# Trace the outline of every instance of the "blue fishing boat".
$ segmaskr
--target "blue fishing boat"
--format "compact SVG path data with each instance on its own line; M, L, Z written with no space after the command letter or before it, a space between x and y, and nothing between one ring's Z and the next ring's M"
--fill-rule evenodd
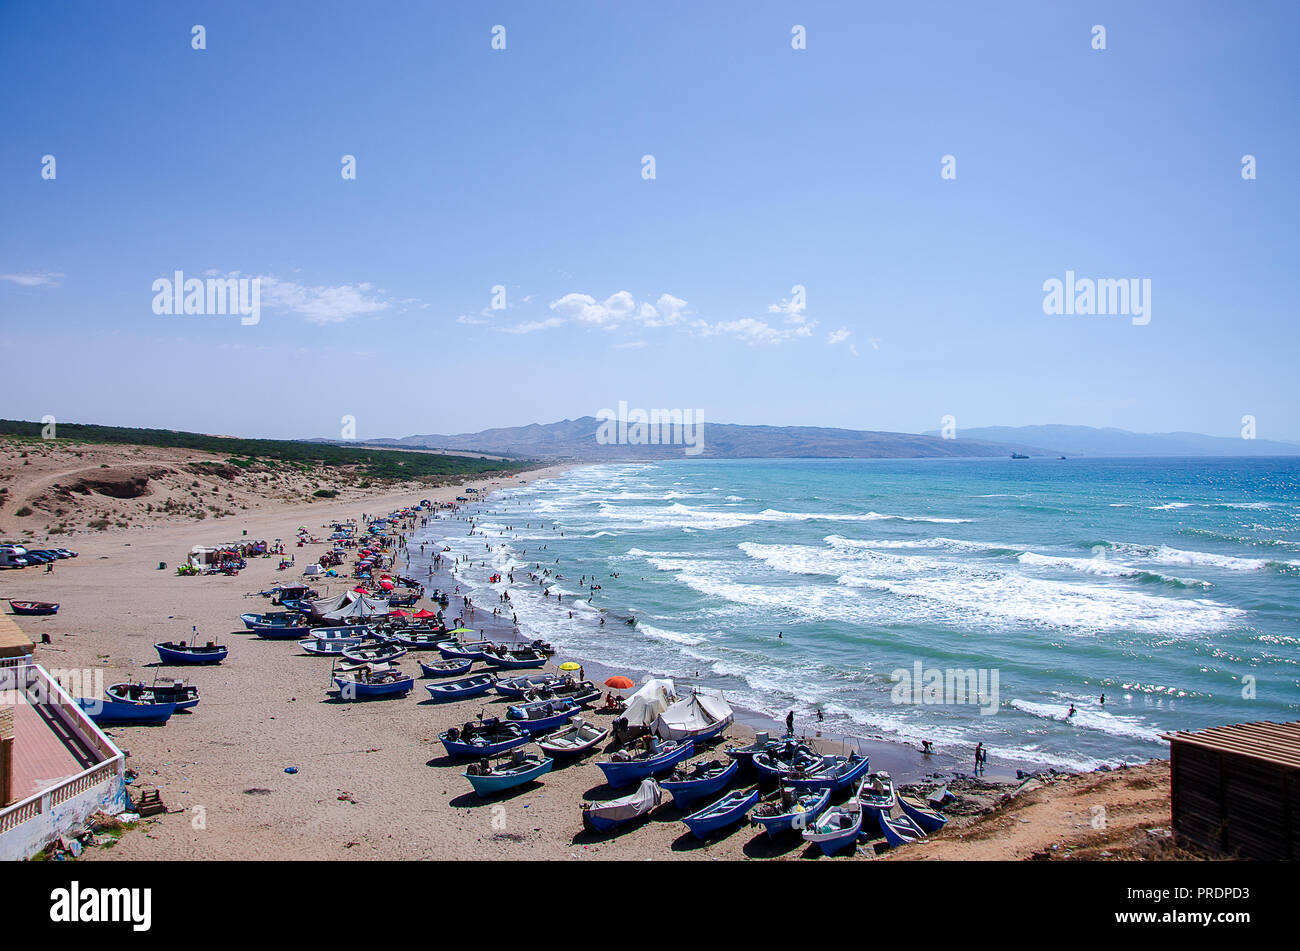
M541 750L554 759L579 757L593 749L609 735L610 730L577 718L554 732L536 736L536 742Z
M228 655L228 648L209 642L205 645L188 644L183 642L162 642L154 645L162 663L173 665L205 665L220 664Z
M676 741L662 742L652 737L652 747L632 753L622 749L614 754L610 761L597 764L604 773L607 783L616 788L630 785L648 777L657 776L670 771L678 763L694 753L694 741L680 742Z
M296 636L305 636L308 631L302 621L301 615L295 612L273 612L264 614L252 613L241 614L241 620L247 629L254 631L275 627L302 628L302 632Z
M419 662L424 677L439 678L468 674L474 663L472 659L462 661L442 661L433 663Z
M808 773L824 765L824 759L808 746L791 736L787 736L780 741L769 744L768 749L751 753L750 757L754 767L762 777L769 779L783 779L791 775Z
M489 674L480 674L466 678L434 684L426 684L425 687L432 699L438 702L450 702L477 696L487 693L493 686L493 676Z
M325 640L346 639L355 638L359 641L373 636L376 632L367 625L342 625L326 627L314 627L309 630L309 636L316 639Z
M394 661L406 655L407 650L400 645L385 643L364 646L360 644L343 648L340 654L347 659L357 663L378 663Z
M773 750L779 748L784 741L770 739L768 734L764 732L756 733L756 741L744 747L727 746L724 751L727 756L739 763L742 770L754 768L753 757L760 753L769 753Z
M98 725L165 724L175 711L175 703L139 703L109 699L89 698L80 697L75 699L83 711Z
M483 660L491 666L508 669L517 669L540 668L545 666L548 659L546 655L530 647L516 648L517 649L497 647L483 649Z
M582 805L582 818L584 827L592 832L607 833L646 815L661 803L663 792L653 778L643 779L637 790L630 795L602 802L584 801Z
M151 684L131 682L116 683L108 686L105 690L106 696L111 700L129 703L154 705L171 703L176 710L190 709L198 705L200 699L197 687L183 682L168 679Z
M466 723L460 727L452 727L439 736L449 756L458 757L470 756L474 757L495 756L530 742L531 737L516 724L504 722L494 717Z
M428 650L437 649L441 643L446 641L446 631L432 632L413 630L394 631L392 638L395 643L411 650Z
M507 718L518 723L523 729L531 734L552 731L565 724L583 711L579 704L566 700L545 700L511 706L507 708Z
M869 820L880 814L888 815L893 809L896 799L892 779L887 771L880 771L864 777L856 793L856 798L861 802Z
M775 838L784 832L795 830L800 832L809 827L829 804L831 791L827 788L815 791L778 790L762 800L750 817L750 824L763 827L769 838Z
M898 795L897 800L902 812L927 834L941 830L946 824L949 819L936 810L931 808L921 801L907 796Z
M816 844L824 856L831 856L852 846L860 836L863 825L863 813L862 804L855 798L851 798L842 805L828 808L801 833L805 841Z
M790 772L781 776L782 783L796 789L811 789L828 788L833 792L852 787L869 770L869 758L854 752L847 757L838 755L824 757L821 766L805 772Z
M879 812L876 816L878 825L886 840L891 847L896 847L918 841L925 837L925 832L912 820L906 814L894 816L884 812Z
M333 657L342 656L347 648L361 645L361 638L329 638L325 639L310 637L298 642L299 647L307 654L315 656L329 656Z
M553 762L550 758L515 749L508 758L494 764L485 759L468 767L462 775L471 783L477 796L484 797L525 784L550 771Z
M529 690L545 689L559 684L563 679L562 675L550 674L532 674L498 679L494 688L496 692L502 696L510 698L522 698Z
M465 659L480 660L485 657L483 647L490 646L489 642L483 641L466 644L461 644L456 641L440 641L436 646L443 657L447 659Z
M748 813L758 802L761 794L757 786L731 791L715 802L701 810L682 819L696 838L702 839L717 831L744 820Z
M341 700L357 701L402 695L410 692L414 685L414 678L394 668L374 669L367 666L363 666L357 669L335 674L333 679L339 690Z
M660 781L662 788L671 794L675 805L684 810L699 800L718 793L724 789L739 770L739 764L734 761L711 760L706 762L678 765L673 772Z

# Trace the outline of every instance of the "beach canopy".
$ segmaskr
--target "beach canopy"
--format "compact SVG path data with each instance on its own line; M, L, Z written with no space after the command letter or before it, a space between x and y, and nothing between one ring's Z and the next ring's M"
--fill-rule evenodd
M672 704L655 719L654 730L661 738L681 740L700 734L716 726L719 722L728 723L734 721L734 713L722 694L716 691L697 689L687 698Z
M453 634L477 633L472 629L462 627L455 629L448 632L449 634Z
M406 618L410 616L407 613L400 609L396 609L389 612L388 616L393 617Z
M609 678L604 682L606 686L617 689L630 689L634 687L634 683L630 678L621 675L617 675Z
M582 669L581 665L573 661L568 661L558 666L562 670L573 671Z
M436 617L436 613L430 611L426 609L422 609L411 616L417 619L424 619Z
M677 698L672 679L650 679L630 697L624 714L630 725L650 727L656 720Z

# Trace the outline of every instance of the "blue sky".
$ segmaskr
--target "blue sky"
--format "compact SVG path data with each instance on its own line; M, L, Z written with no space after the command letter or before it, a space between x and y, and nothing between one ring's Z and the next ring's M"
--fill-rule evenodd
M348 413L362 437L470 430L587 415L613 405L698 408L712 421L925 431L951 413L961 426L1072 423L1237 435L1243 414L1256 416L1259 438L1300 439L1295 392L1299 73L1293 47L1300 14L1295 4L1125 3L912 4L728 3L7 3L0 5L0 370L7 384L0 415L270 436L334 436ZM262 320L154 314L152 282L176 272L262 277ZM1043 314L1044 280L1078 276L1151 280L1151 321ZM1242 155L1256 155L1258 179L1242 180ZM206 27L206 50L191 50L192 25ZM356 180L340 177L342 155L356 156ZM506 287L506 310L490 310L493 286ZM1106 51L1091 48L1094 24L1106 26ZM942 156L956 157L956 179L940 178ZM790 48L794 25L806 27L807 49ZM494 25L506 26L506 50L491 49ZM55 155L57 178L41 179L45 154ZM655 179L642 178L644 154L655 156Z

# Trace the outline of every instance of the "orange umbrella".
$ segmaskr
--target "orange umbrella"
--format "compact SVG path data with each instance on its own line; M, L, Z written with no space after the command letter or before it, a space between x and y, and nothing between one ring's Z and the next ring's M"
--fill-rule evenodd
M609 678L604 682L606 686L617 689L630 689L634 686L634 682L626 676L617 675Z

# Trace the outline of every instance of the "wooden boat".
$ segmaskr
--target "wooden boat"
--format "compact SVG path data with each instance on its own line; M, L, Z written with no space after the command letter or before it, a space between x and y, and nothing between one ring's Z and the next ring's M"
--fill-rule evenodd
M86 714L97 724L103 725L116 724L136 724L145 725L166 723L175 710L175 703L158 703L148 704L106 699L78 697L76 701Z
M432 699L438 702L449 702L485 694L491 689L494 681L492 674L479 674L466 678L434 684L426 684L425 687Z
M550 771L553 761L547 757L517 749L511 752L507 759L492 763L486 758L468 767L463 774L473 787L476 794L483 798L524 784Z
M511 706L507 708L507 718L518 723L526 731L533 734L551 731L568 722L581 712L581 706L568 700L553 701L545 700Z
M174 665L208 665L221 663L228 655L228 648L209 642L205 645L188 644L183 642L162 642L154 645L162 663Z
M770 744L768 749L752 753L751 758L752 764L762 777L775 779L783 779L790 775L807 773L822 766L824 759L808 746L790 735L775 743Z
M861 802L856 798L850 798L846 803L827 809L802 832L802 836L805 841L816 844L824 856L831 856L852 846L857 840L862 830L863 820L863 811Z
M505 649L483 649L483 660L491 666L508 669L516 669L539 668L545 666L547 662L547 656L538 651L531 648Z
M284 627L303 628L302 633L297 636L305 636L308 631L301 619L301 615L295 612L274 612L265 614L253 613L240 614L241 620L247 629L254 631L271 627Z
M494 690L502 696L513 698L523 698L528 691L535 689L545 689L562 682L563 676L552 674L533 674L497 679Z
M660 781L661 787L672 795L674 804L683 810L699 800L718 793L724 789L739 770L739 764L735 761L710 760L691 764L680 764L674 768L673 772Z
M198 705L200 699L197 687L180 681L170 680L161 680L153 684L126 682L109 685L104 692L111 700L140 704L172 704L176 710L190 709Z
M443 657L447 659L465 659L480 660L484 659L484 646L490 646L489 642L484 641L462 644L457 641L445 640L437 643L437 648Z
M610 761L597 764L604 773L608 784L616 788L630 785L648 777L658 776L670 771L679 762L689 757L694 751L694 741L674 741L662 742L652 737L653 743L649 748L632 753L623 749L613 754Z
M763 799L750 817L750 824L763 827L769 838L775 838L784 832L793 830L801 832L810 826L829 804L831 792L828 788L812 791L778 790Z
M334 673L333 679L339 690L341 700L357 701L402 695L410 692L414 685L414 678L393 667L373 667L366 665L355 670Z
M340 626L318 627L309 629L309 636L318 640L355 639L359 641L373 636L376 632L369 625L338 625Z
M856 796L868 814L868 820L875 814L890 814L896 801L892 779L887 771L880 771L864 777L858 789Z
M682 819L696 838L702 839L715 832L744 820L748 813L758 802L761 794L757 786L731 791L715 802L701 810Z
M584 827L591 831L602 833L609 832L646 815L661 803L663 792L653 778L645 778L637 790L630 795L603 802L583 801L582 806L582 819Z
M889 845L895 847L917 841L925 837L925 832L912 820L905 814L894 816L884 812L878 812L876 818L880 829Z
M449 756L458 757L471 756L476 757L495 756L530 742L531 737L516 724L504 722L494 717L466 723L461 727L452 727L439 736Z
M724 751L727 756L739 763L742 769L754 769L753 757L760 753L769 753L773 750L779 748L784 741L770 739L766 733L759 733L754 743L741 747L727 746Z
M355 662L383 662L396 660L404 656L408 652L405 648L395 644L388 643L365 646L360 645L344 648L341 653L343 657Z
M432 663L419 662L424 676L434 678L457 676L469 673L474 663L472 659L462 661L443 661Z
M315 656L342 656L346 649L357 646L361 644L361 638L329 638L325 639L310 637L298 642L298 646L307 654Z
M931 808L920 800L899 794L897 800L902 812L926 833L939 831L945 826L948 820L946 816Z
M538 737L537 743L544 753L553 758L571 758L581 756L593 749L609 736L609 730L577 718L558 730Z
M265 620L256 620L251 623L245 620L246 624L259 638L268 639L301 639L309 635L310 628L295 615L260 615L254 616ZM244 615L245 619L250 616Z
M394 632L391 639L397 644L412 650L429 650L438 649L439 644L447 639L445 630L436 632L428 632L408 629Z
M9 600L12 613L21 616L47 616L56 614L60 606L60 603L19 600Z
M854 752L847 757L838 755L824 757L821 767L804 773L792 772L781 777L783 782L788 786L799 789L810 789L829 788L833 792L852 787L869 770L869 758Z

